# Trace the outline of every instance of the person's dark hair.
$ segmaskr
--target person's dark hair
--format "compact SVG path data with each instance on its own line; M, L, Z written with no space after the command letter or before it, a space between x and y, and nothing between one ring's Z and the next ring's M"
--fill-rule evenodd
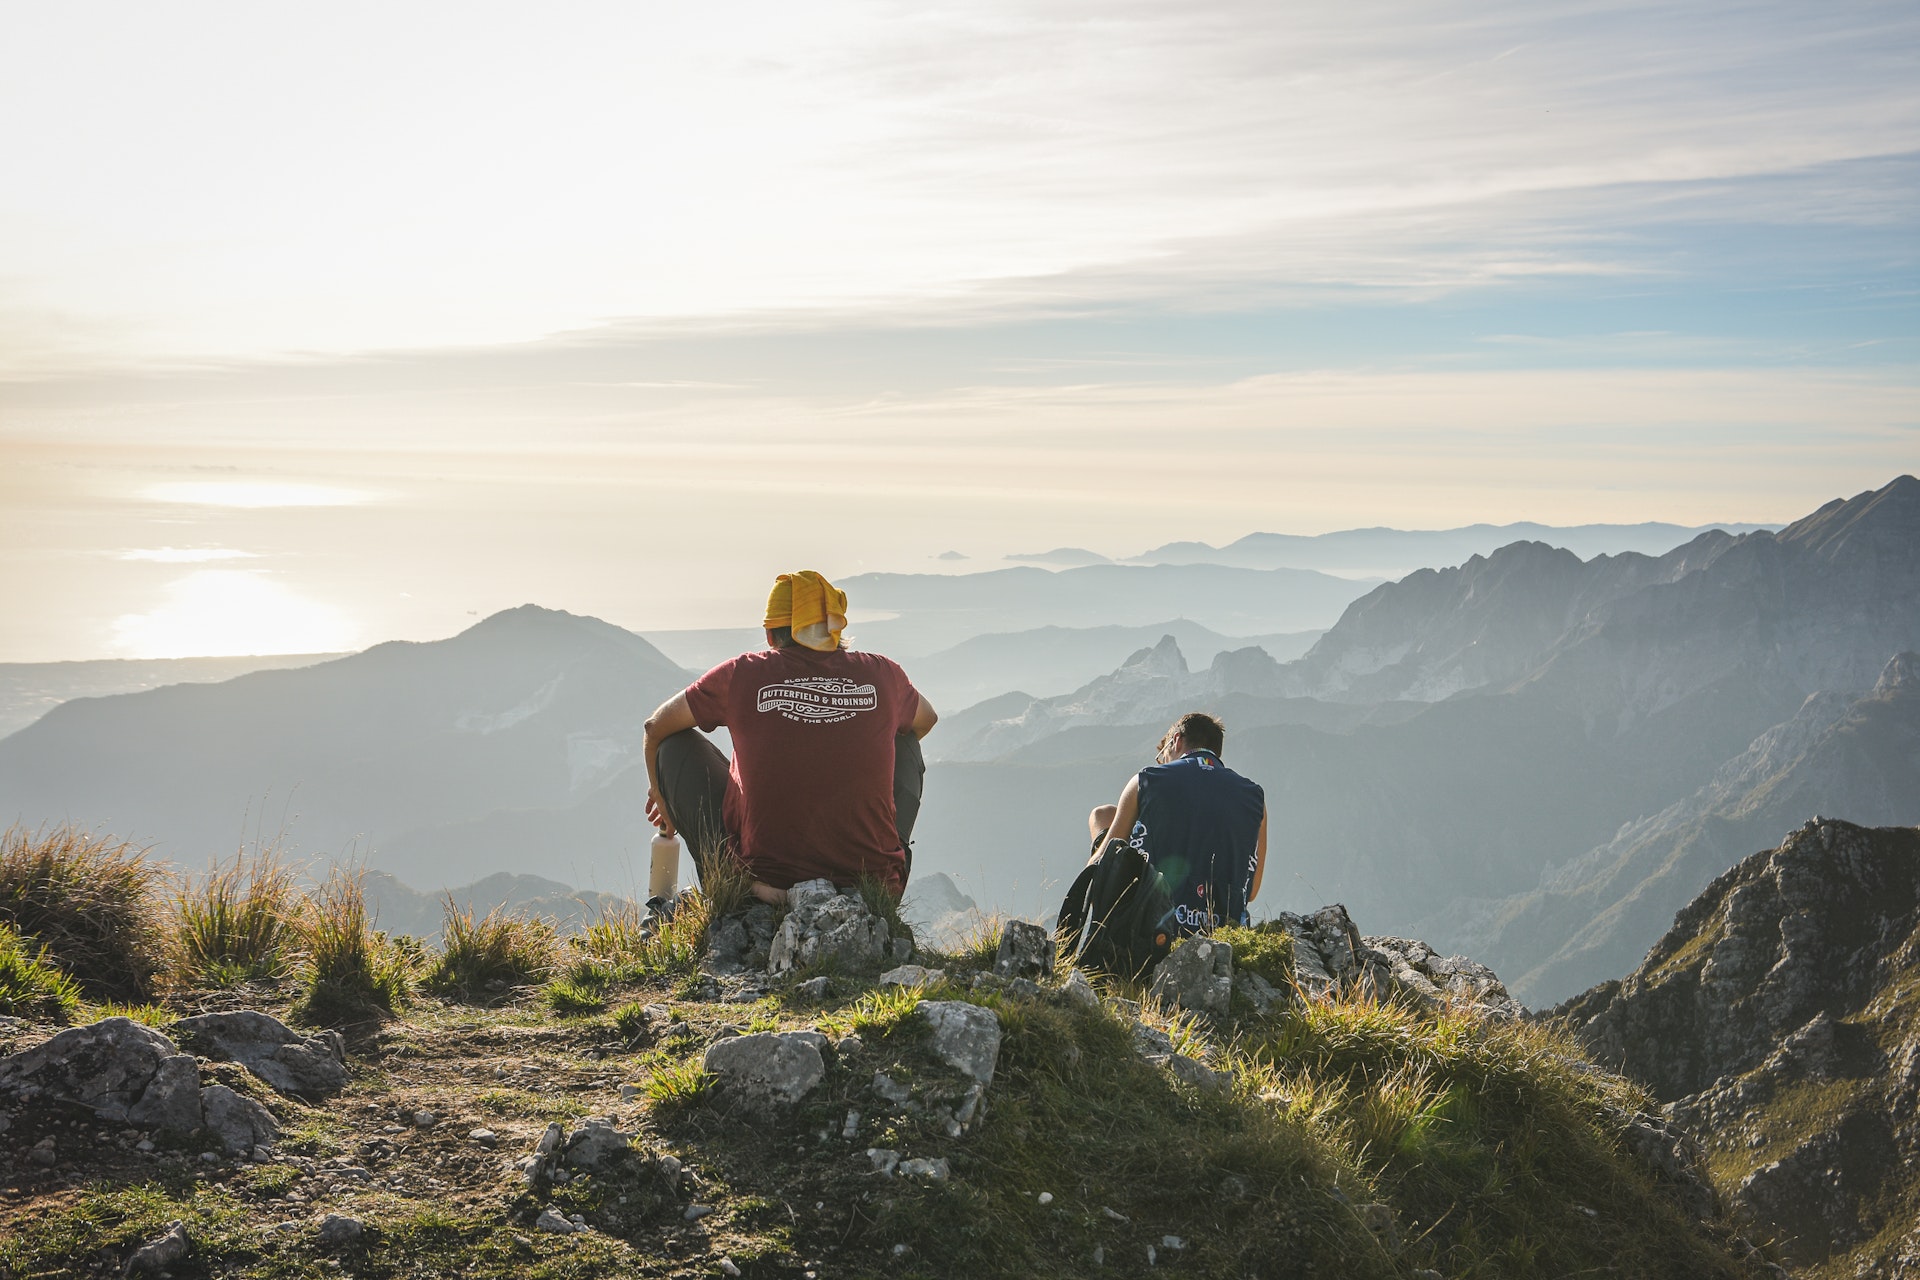
M766 628L770 647L777 649L782 649L793 645L792 631L791 627Z
M1170 727L1162 741L1169 741L1176 733L1182 736L1188 750L1201 749L1210 751L1217 756L1222 754L1224 742L1224 726L1218 718L1206 713L1192 712L1182 716Z

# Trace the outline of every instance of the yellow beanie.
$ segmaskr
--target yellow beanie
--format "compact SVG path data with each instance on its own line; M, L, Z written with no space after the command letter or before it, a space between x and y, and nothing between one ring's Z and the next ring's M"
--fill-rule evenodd
M795 641L807 648L824 652L836 650L841 645L840 635L846 624L847 597L817 572L811 570L779 575L769 595L763 626L768 629L790 627Z

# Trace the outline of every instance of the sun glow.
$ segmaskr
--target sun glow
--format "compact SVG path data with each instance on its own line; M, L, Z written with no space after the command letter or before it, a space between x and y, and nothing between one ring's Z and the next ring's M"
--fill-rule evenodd
M112 624L114 647L128 657L157 658L336 652L358 647L357 629L341 611L304 598L259 571L226 569L197 571L168 585L165 601L149 613L123 615Z

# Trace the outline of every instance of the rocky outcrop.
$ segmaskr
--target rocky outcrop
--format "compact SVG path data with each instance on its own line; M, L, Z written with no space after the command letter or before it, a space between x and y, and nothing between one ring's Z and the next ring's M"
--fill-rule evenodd
M63 1103L91 1108L98 1117L183 1135L205 1130L230 1154L245 1155L273 1144L279 1138L279 1124L263 1105L223 1084L200 1085L198 1061L160 1032L123 1017L61 1031L42 1044L0 1060L0 1097L16 1104Z
M1920 830L1864 827L1820 818L1793 832L1778 848L1753 855L1719 878L1683 911L1637 971L1624 980L1605 983L1555 1010L1601 1065L1624 1071L1651 1088L1675 1123L1701 1137L1720 1168L1741 1170L1727 1190L1734 1210L1801 1263L1845 1257L1858 1274L1893 1274L1898 1244L1885 1244L1891 1206L1910 1201L1920 1184L1907 1170L1920 1166L1920 1017L1909 996L1920 975Z
M338 1031L327 1030L312 1036L300 1036L277 1019L259 1011L243 1010L204 1014L182 1019L173 1024L174 1033L222 1058L238 1062L278 1091L315 1101L339 1091L346 1083L344 1040Z
M827 879L799 883L788 890L788 910L768 948L767 973L778 975L830 961L850 971L870 970L889 957L905 960L905 954L895 957L887 921L871 913L857 893L842 893Z
M1331 904L1307 916L1281 912L1261 927L1286 931L1292 937L1292 988L1309 999L1336 992L1360 991L1379 998L1396 999L1430 1011L1447 1005L1471 1006L1490 1017L1519 1017L1525 1012L1491 968L1463 956L1444 956L1422 941L1384 936L1362 937L1342 904ZM1257 1008L1271 997L1249 982L1246 993Z

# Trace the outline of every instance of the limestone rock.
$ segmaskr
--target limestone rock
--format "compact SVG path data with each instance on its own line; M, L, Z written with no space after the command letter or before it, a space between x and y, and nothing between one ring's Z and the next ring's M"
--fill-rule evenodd
M1287 996L1258 974L1250 971L1244 971L1233 974L1233 991L1235 996L1243 1000L1256 1016L1264 1017L1288 1004Z
M1078 968L1071 971L1059 991L1059 996L1065 1003L1087 1010L1099 1009L1100 1001L1098 994Z
M543 1232L554 1234L572 1234L578 1229L574 1223L549 1206L542 1209L534 1224L537 1229Z
M720 1078L724 1088L742 1101L749 1109L766 1112L794 1105L823 1081L826 1067L822 1052L805 1033L759 1033L720 1040L707 1048L703 1061L704 1069Z
M945 970L927 968L914 964L904 964L881 974L878 980L878 986L928 987L946 978Z
M128 1122L151 1128L185 1134L202 1127L204 1119L197 1061L189 1055L177 1054L161 1061L139 1100L128 1109Z
M1007 921L1003 928L993 968L994 973L1003 978L1023 978L1038 980L1050 977L1054 969L1055 947L1051 933L1039 924L1018 919Z
M1489 1016L1516 1019L1524 1016L1525 1010L1509 993L1495 973L1484 965L1462 956L1441 956L1423 941L1390 937L1364 937L1364 958L1372 968L1371 975L1377 994L1403 996L1423 1008L1435 1008L1450 1002L1473 1005Z
M1233 972L1233 953L1231 944L1198 936L1185 939L1175 946L1155 971L1150 991L1154 999L1194 1012L1217 1018L1226 1018L1230 1008Z
M773 907L756 901L743 910L721 918L709 931L707 956L701 966L711 975L726 976L765 969L775 932Z
M628 1150L632 1134L618 1130L606 1118L588 1118L567 1140L560 1156L570 1168L591 1172L606 1168Z
M256 1010L202 1014L175 1022L173 1032L219 1056L239 1063L276 1090L312 1100L338 1092L346 1083L344 1041L338 1032L328 1031L312 1036L300 1036L277 1019Z
M126 1275L143 1274L156 1274L166 1270L185 1257L191 1248L191 1239L183 1221L173 1221L162 1235L138 1248L128 1260L125 1271Z
M27 1101L42 1099L88 1106L107 1119L128 1120L158 1079L161 1087L151 1107L143 1109L143 1122L161 1127L192 1128L199 1124L198 1101L187 1089L189 1079L197 1086L197 1067L192 1056L183 1055L167 1036L132 1019L117 1017L59 1032L41 1045L0 1059L0 1095Z
M347 1216L329 1213L322 1218L317 1227L317 1241L322 1248L336 1248L359 1241L364 1233L364 1224L357 1219Z
M991 1083L1001 1039L1001 1029L998 1015L985 1007L961 1001L922 1001L917 1008L932 1028L931 1048L937 1057L984 1085Z
M889 930L885 921L869 912L858 894L841 894L829 881L815 880L793 886L788 895L789 911L772 940L766 965L768 974L778 975L830 960L849 970L872 969L891 956Z
M206 1128L230 1154L245 1155L256 1146L272 1145L280 1136L277 1121L261 1104L222 1085L211 1085L200 1091Z
M1231 1089L1232 1079L1230 1073L1216 1070L1193 1058L1175 1053L1168 1056L1164 1064L1176 1078L1193 1087L1210 1092L1225 1092Z

